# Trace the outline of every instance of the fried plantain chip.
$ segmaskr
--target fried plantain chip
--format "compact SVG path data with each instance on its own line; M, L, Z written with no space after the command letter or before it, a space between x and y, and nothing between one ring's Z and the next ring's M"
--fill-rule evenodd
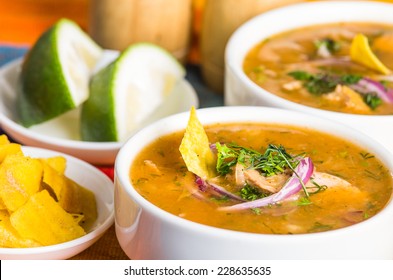
M12 226L10 222L9 215L8 216L4 216L0 214L1 218L0 219L0 247L9 248L25 248L42 246L41 244L33 240L29 239L22 238L18 233Z
M59 205L65 210L69 213L82 215L84 217L80 220L80 224L86 231L90 228L96 219L97 217L97 210L95 197L94 193L87 189L81 186L74 181L66 177L64 177L66 185L62 190L59 199Z
M41 159L46 163L60 174L64 174L66 167L66 160L64 157L60 156L54 156L56 157L45 158Z
M49 194L45 189L31 196L29 200L21 207L13 213L11 214L10 219L12 225L23 238L32 239L44 245L49 245L56 244L72 240L85 235L84 228L80 227L72 215L66 212Z
M5 220L3 219L9 218L9 213L7 209L4 209L0 210L0 221Z
M0 135L0 145L9 144L10 142L8 138L5 134L1 134L3 135Z
M40 188L43 170L42 164L39 160L24 156L21 154L16 154L14 155L8 155L4 160L0 166L0 196L9 211L13 212L23 205L28 200L30 196L36 193Z
M0 164L3 162L6 157L6 156L16 154L22 155L21 145L20 144L12 143L8 143L6 144L0 145Z
M214 176L215 168L215 160L213 152L211 151L209 141L206 133L202 125L197 117L195 108L191 107L190 115L187 127L179 149L189 171L195 174L204 179L210 178Z
M42 164L43 168L43 184L46 184L45 190L47 187L51 188L56 197L56 201L59 201L60 196L62 191L62 189L66 187L66 182L64 174L63 176L64 171L61 173L58 172L58 170L54 169L47 160L48 159L41 159Z
M97 207L94 193L84 188L72 180L65 176L66 160L63 156L35 159L24 155L20 144L10 143L6 135L0 135L0 247L11 247L15 248L32 247L62 243L83 236L89 230L97 218Z
M386 75L392 72L379 60L379 59L372 51L369 44L368 39L365 35L361 34L357 34L354 38L351 44L350 49L350 54L351 60L368 67L381 73Z
M0 196L0 210L7 210L7 208L4 202Z

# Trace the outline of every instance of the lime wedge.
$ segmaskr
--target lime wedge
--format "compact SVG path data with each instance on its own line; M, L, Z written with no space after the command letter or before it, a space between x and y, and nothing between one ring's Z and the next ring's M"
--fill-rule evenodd
M183 67L170 53L158 46L148 43L138 43L129 47L114 61L93 76L90 85L90 98L82 105L81 122L81 136L84 141L123 141L129 137L132 131L138 128L171 94L174 87L185 75L185 71Z
M350 49L350 56L352 60L370 68L379 72L383 74L389 74L390 70L384 65L372 51L369 44L367 37L362 34L357 34L354 38L351 44Z
M17 104L17 108L19 113L21 123L27 127L47 121L77 107L88 98L89 92L88 86L91 72L96 63L102 54L102 49L85 33L80 29L78 25L71 21L66 19L61 19L44 33L41 36L28 53L23 63L20 79L20 93Z

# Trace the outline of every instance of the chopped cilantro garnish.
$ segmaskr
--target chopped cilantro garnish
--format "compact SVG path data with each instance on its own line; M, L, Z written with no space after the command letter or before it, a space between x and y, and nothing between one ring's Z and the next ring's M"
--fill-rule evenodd
M288 75L292 76L294 79L302 81L307 81L313 78L313 75L307 72L303 71L291 71L293 72L289 72Z
M310 93L317 95L332 92L338 84L337 79L332 76L327 75L323 74L317 74L311 79L305 83L305 86Z
M309 192L309 194L314 194L318 193L327 189L327 186L325 185L321 185L316 182L315 182L313 178L310 179L312 180L310 180L313 185L313 188L316 188L316 190L312 192Z
M367 152L360 152L361 157L366 160L372 158L376 157L375 156Z
M234 149L232 149L226 145L221 145L221 144L217 142L216 145L217 153L217 162L216 166L218 173L222 174L226 174L229 173L231 167L235 165L237 163L237 159L239 155L238 151Z
M364 102L373 110L375 110L378 106L382 104L382 102L381 98L376 95L377 94L371 93L366 93L368 94L364 94L363 97Z
M247 184L240 190L240 196L244 199L249 201L254 200L261 198L263 198L265 195L255 188L254 188Z
M362 76L353 74L345 74L340 77L340 79L342 83L347 85L354 84L358 82L362 79Z
M326 47L327 50L331 53L338 52L336 51L340 50L341 46L338 42L330 38L326 38L321 40L316 40L314 44L315 44L316 48L318 49L322 47Z
M332 229L332 226L331 225L323 224L319 222L315 222L313 226L309 229L309 232L317 232L326 231Z
M299 157L293 157L287 153L284 147L280 145L278 147L270 143L264 154L257 151L234 144L224 144L216 143L217 153L217 172L222 175L229 173L232 167L238 163L240 163L251 169L255 169L261 172L265 176L270 176L284 172L286 168L294 169L299 162Z
M300 206L304 206L312 204L312 203L308 197L302 197L297 201L297 205Z
M288 73L288 75L293 77L294 79L299 80L304 82L303 85L310 93L317 95L328 93L334 91L335 87L339 84L346 85L354 84L358 82L362 77L358 75L346 74L341 76L337 75L333 75L325 73L318 73L314 75L310 73L303 71L293 71Z

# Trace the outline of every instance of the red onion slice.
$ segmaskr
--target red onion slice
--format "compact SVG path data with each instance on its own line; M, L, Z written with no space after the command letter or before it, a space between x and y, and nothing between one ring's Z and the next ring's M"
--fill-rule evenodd
M355 84L350 85L351 88L356 91L364 94L369 93L374 93L384 101L388 103L393 103L393 89L387 89L380 83L374 80L367 78L363 78L360 80Z
M223 196L225 196L231 199L241 201L247 201L241 198L241 197L234 194L228 191L224 188L218 185L211 182L207 182L207 184L211 186L212 190L213 190L219 194Z
M239 196L228 191L224 188L214 183L207 181L203 180L200 176L196 176L195 181L196 187L194 187L190 189L189 190L191 194L198 198L203 198L207 199L210 195L214 197L221 198L227 197L227 198L239 201L245 201L244 199Z
M310 158L306 157L301 160L296 168L294 173L289 179L280 191L274 194L264 198L248 202L240 203L235 205L218 208L222 211L237 211L247 209L257 208L262 207L280 202L299 192L303 187L303 186L298 177L299 176L304 185L308 182L314 170L314 166Z
M242 201L246 201L239 196L238 196L228 191L224 188L214 183L207 181L204 180L198 176L197 175L195 181L197 188L194 187L190 192L195 196L198 198L201 198L207 195L211 195L218 198L222 198L226 197L233 200Z

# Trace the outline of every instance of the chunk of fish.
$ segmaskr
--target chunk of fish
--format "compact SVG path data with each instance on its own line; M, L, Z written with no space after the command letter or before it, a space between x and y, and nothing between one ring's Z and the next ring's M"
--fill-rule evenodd
M246 182L250 185L259 188L261 191L271 193L275 193L279 191L284 185L290 176L289 175L285 173L279 174L272 176L266 177L256 170L252 169L248 169L250 170L244 170L244 177Z
M311 182L313 181L317 183L317 184L321 186L325 186L328 188L340 187L347 188L357 188L353 186L349 182L337 176L332 175L327 173L314 171L316 172L312 174L311 179L306 185L307 190L311 192L317 191L317 187Z
M337 85L334 91L330 93L323 95L322 98L329 102L333 102L340 106L348 109L354 112L360 113L367 114L371 112L371 110L368 106L363 100L360 94L359 94L347 86Z

